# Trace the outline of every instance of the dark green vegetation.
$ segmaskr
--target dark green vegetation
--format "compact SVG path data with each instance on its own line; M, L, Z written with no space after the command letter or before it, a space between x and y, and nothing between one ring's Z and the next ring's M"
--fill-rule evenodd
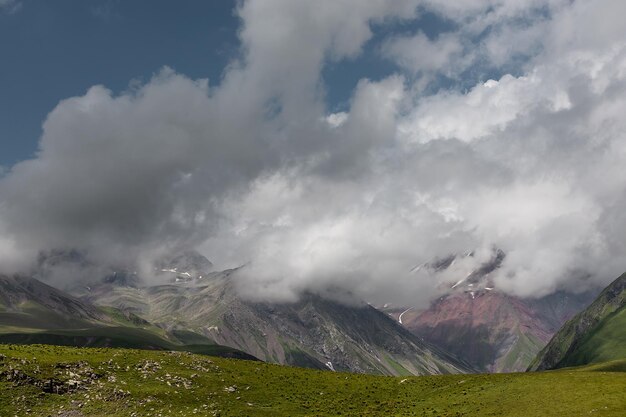
M389 377L327 372L273 365L257 362L212 358L185 353L96 348L72 348L53 346L0 346L0 415L49 415L70 417L91 416L188 416L192 415L251 416L343 415L362 416L585 416L626 416L626 372L626 362L616 362L582 369L520 374L463 375L415 377Z
M626 275L625 273L605 289L589 307L567 322L540 353L531 365L529 370L538 370L551 369L626 359Z

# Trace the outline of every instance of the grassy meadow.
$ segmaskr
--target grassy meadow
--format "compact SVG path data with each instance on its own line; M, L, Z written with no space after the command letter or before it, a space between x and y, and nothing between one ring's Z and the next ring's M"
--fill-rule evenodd
M407 377L387 377L319 371L267 364L259 362L218 358L188 353L104 348L76 348L42 345L0 345L0 416L7 416L220 416L471 416L626 416L626 361L619 361L582 368L536 373Z

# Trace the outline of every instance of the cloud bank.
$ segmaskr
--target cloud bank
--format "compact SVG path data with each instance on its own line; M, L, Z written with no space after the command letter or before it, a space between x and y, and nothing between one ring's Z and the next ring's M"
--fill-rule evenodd
M226 69L222 81L194 80L165 67L146 84L116 95L102 86L93 86L85 95L61 101L45 120L37 158L16 164L0 178L0 250L4 270L23 270L42 250L80 248L96 261L122 265L145 264L165 253L195 247L223 267L247 264L237 280L243 295L291 301L304 291L332 292L347 291L374 302L421 303L435 294L441 282L455 281L489 257L494 246L508 254L494 278L499 289L521 296L542 296L563 288L575 291L605 283L626 269L626 214L626 118L626 28L621 22L626 6L619 0L587 0L339 1L316 3L281 0L249 0L239 4L241 57ZM397 70L384 79L359 81L346 111L335 113L325 104L324 66L352 59L368 51L396 64ZM431 39L421 32L392 31L428 11L451 23L448 30ZM409 270L424 262L469 250L476 251L443 275ZM383 40L372 42L380 27L389 29Z

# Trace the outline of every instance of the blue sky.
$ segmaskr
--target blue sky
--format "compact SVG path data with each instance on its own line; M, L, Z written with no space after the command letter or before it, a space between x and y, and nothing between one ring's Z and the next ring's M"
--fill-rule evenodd
M33 155L41 132L41 125L46 116L60 100L82 94L93 85L102 84L116 92L126 89L132 80L145 80L166 65L193 78L219 79L226 64L238 54L237 30L238 18L233 14L234 1L224 0L217 1L187 0L183 2L155 0L122 1L24 0L19 10L10 14L0 12L0 139L0 165L9 165Z
M240 55L237 33L240 22L234 11L237 3L233 0L208 1L192 0L177 2L162 0L138 0L134 1L102 0L77 1L73 0L44 1L40 0L22 0L14 13L0 12L0 55L3 61L0 70L0 164L9 167L18 161L32 157L36 151L43 121L60 100L83 94L91 86L101 84L117 93L127 89L131 82L144 82L165 65L192 78L209 78L211 85L219 84L224 69L229 62ZM431 37L454 26L442 18L426 12L418 19L391 26L379 25L372 28L375 35L369 43L372 47L356 58L328 63L322 75L325 82L329 109L345 110L355 86L361 78L380 79L398 70L392 62L381 58L377 50L380 40L391 33L413 33L419 29Z

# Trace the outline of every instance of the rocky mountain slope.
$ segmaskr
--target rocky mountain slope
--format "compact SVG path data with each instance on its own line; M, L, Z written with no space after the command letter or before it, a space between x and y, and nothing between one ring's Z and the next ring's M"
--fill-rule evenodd
M16 276L0 276L0 326L39 328L79 328L108 320L106 314L92 305L32 278Z
M536 355L547 343L563 322L585 304L589 296L559 293L537 300L524 300L495 291L489 291L471 295L463 293L447 295L433 302L428 309L421 311L410 311L402 316L403 325L413 333L465 360L484 372L511 372L525 370Z
M433 301L428 309L420 309L410 306L387 309L388 313L412 332L430 343L440 347L465 360L483 372L512 372L525 370L536 355L563 323L587 305L593 299L591 294L570 294L561 292L539 299L522 299L499 292L491 278L491 273L499 267L505 256L502 251L495 250L492 259L451 285L443 296ZM457 257L451 257L426 265L435 273L447 269Z
M543 370L594 363L626 358L626 274L623 274L605 289L588 308L578 314L568 321L537 356L530 366L528 370Z
M102 283L82 290L81 296L89 302L104 306L109 306L138 315L170 332L191 331L219 344L236 348L269 362L343 371L395 375L452 373L472 371L472 368L434 347L426 344L383 313L365 303L344 304L327 300L312 294L306 295L296 303L279 304L245 301L238 296L233 283L238 270L228 270L217 272L202 272L201 277L191 281L180 281L169 284L143 287Z
M216 345L210 340L200 335L184 331L169 333L157 327L128 311L124 312L116 309L99 307L32 278L20 276L0 276L0 343L37 343L76 346L108 346L163 350L183 350L222 356L254 359L251 356L231 348Z
M30 343L40 341L78 345L139 347L195 350L188 345L210 345L227 346L233 351L242 351L266 361L321 369L396 375L454 373L472 371L472 367L425 343L384 314L364 302L354 302L350 305L329 301L313 294L305 295L298 303L278 304L252 302L241 299L233 286L238 270L215 271L212 262L196 252L173 254L155 262L151 279L144 283L132 268L101 266L89 262L84 254L74 251L54 251L42 255L38 267L32 272L35 277L62 284L72 294L62 305L76 303L97 317L91 323L79 323L74 327L64 324L54 327L46 324L23 326L16 329L0 328L0 340ZM47 287L42 293L63 294L58 290ZM67 270L71 273L71 279L62 279ZM73 319L82 315L67 314Z

